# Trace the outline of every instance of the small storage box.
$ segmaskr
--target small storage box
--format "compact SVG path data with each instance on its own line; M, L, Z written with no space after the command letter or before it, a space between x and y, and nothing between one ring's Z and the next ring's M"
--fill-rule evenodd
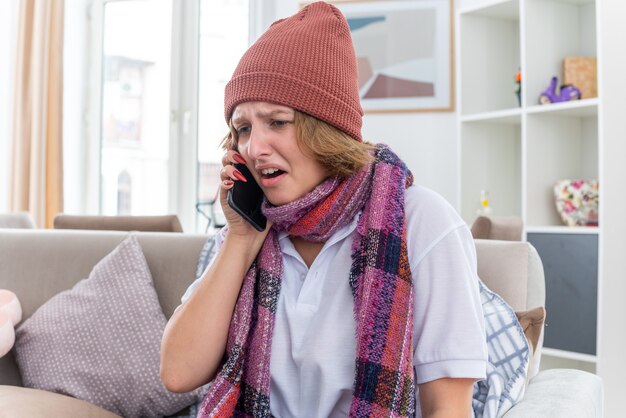
M571 84L580 89L582 95L582 99L592 98L597 97L597 62L595 57L565 57L563 61L563 84Z

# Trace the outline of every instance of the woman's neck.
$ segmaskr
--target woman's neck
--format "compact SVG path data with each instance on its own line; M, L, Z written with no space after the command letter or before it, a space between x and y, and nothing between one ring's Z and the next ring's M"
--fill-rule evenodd
M311 242L307 241L300 237L290 236L290 239L294 246L296 250L300 255L303 259L308 268L310 268L315 259L321 250L324 244L324 242L319 243L315 242Z

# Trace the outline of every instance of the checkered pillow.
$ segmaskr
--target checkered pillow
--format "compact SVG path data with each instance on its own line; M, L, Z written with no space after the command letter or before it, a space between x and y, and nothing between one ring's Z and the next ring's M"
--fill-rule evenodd
M476 417L487 417L492 418L501 417L523 397L530 358L530 348L522 328L514 311L501 297L490 290L480 281L480 293L485 323L488 354L487 379L474 384L473 409Z

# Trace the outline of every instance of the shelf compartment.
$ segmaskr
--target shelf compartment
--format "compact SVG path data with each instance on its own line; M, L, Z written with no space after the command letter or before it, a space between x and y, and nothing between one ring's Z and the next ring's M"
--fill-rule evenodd
M525 37L524 41L527 50L523 78L527 107L537 103L540 95L548 86L552 76L558 76L558 85L563 84L563 59L567 56L597 57L596 22L595 2L590 1L536 0L528 0L524 3L526 10Z
M559 2L564 3L572 4L577 5L585 5L594 4L595 0L558 0Z
M505 0L491 0L475 6L471 6L460 10L461 15L462 14L477 16L481 16L493 18L513 20L518 20L519 14L519 4L517 1Z
M548 356L555 357L572 360L585 362L586 363L597 363L597 356L593 355L579 353L545 347L542 347L542 356Z
M597 115L577 117L564 113L545 112L527 115L527 179L526 224L537 226L560 226L564 225L556 209L553 188L557 180L570 179L598 179L598 120Z
M527 108L527 113L532 114L545 113L549 113L561 116L572 116L576 117L597 116L598 110L598 98L586 99L553 104L543 105L537 105Z
M496 123L502 123L509 124L520 125L521 121L521 109L517 108L513 109L509 109L489 112L487 112L472 114L461 117L461 122L469 122L484 121Z
M542 260L545 274L546 288L546 324L544 340L544 347L593 356L596 356L597 315L598 253L598 236L589 234L561 234L527 233L527 239L536 249Z
M540 370L545 370L559 368L576 369L586 371L593 374L597 373L597 360L596 356L587 355L578 353L574 353L562 350L554 349L543 347L540 366Z
M558 226L531 226L526 226L525 231L527 234L532 233L540 233L563 234L588 234L595 235L599 234L599 227L580 227Z
M463 35L459 40L459 50L460 86L460 106L462 115L488 112L519 107L514 90L514 76L520 65L519 0L489 2L485 7L463 10L458 14L460 31Z
M494 215L502 215L521 216L521 130L519 124L506 124L489 121L477 121L470 123L463 123L460 127L462 140L460 144L461 152L461 215L469 225L475 220L480 204L481 191L486 189Z

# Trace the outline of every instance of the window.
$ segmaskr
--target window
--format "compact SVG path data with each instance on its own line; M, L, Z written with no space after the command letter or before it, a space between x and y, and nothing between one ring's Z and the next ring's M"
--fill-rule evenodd
M142 215L177 213L186 231L205 230L208 220L196 211L196 204L214 198L217 191L222 152L218 146L226 131L223 115L223 91L240 57L248 46L248 0L95 0L91 20L94 52L90 60L92 85L101 87L89 90L90 121L88 128L90 144L86 152L88 160L85 179L85 211L111 215L119 214ZM215 213L220 203L216 206L204 213Z
M132 184L132 180L130 175L127 171L123 171L118 175L117 200L117 215L131 215Z
M125 214L130 215L164 214L169 212L168 201L168 181L170 157L170 82L173 0L156 0L146 1L130 0L104 3L101 127L100 143L101 163L101 187L100 198L101 213L107 215ZM130 200L130 177L135 180L134 189L136 195ZM120 180L127 181L127 190L120 190Z

